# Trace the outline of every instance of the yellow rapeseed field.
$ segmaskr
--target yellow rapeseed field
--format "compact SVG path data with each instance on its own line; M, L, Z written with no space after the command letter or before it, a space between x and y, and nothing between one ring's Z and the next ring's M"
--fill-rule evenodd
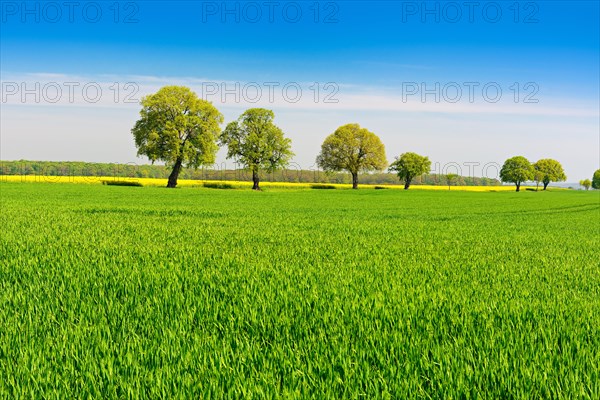
M1 175L0 182L25 182L58 183L97 184L101 184L105 182L136 182L144 186L166 186L168 179L148 178L99 177L95 176L50 176L28 175ZM227 181L205 180L189 180L181 179L177 181L179 187L200 187L213 184L217 185L221 184L233 188L237 188L244 189L252 187L252 182L248 181ZM309 189L315 185L323 185L332 186L338 189L350 189L352 184L316 183L261 182L261 188L292 189ZM469 191L482 192L505 191L515 191L514 185L505 185L503 186L452 186L450 190L455 191ZM412 185L409 189L420 190L433 190L440 191L449 190L449 186L442 185L438 186L430 185ZM403 189L403 185L381 185L361 184L358 188L371 189L377 188L394 189ZM523 190L531 186L522 186Z

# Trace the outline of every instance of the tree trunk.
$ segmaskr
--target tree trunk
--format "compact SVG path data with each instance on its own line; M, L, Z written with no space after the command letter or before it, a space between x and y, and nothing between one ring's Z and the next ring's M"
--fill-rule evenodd
M411 180L407 180L405 181L404 190L408 190L410 186L411 182Z
M519 192L520 190L520 183L516 183L516 192Z
M548 186L549 182L544 182L543 185L543 190L546 190L547 186Z
M260 190L259 185L259 178L258 171L253 170L252 172L253 176L253 185L252 189L255 190Z
M168 181L167 188L175 188L177 184L177 180L182 166L182 159L180 158L178 159L177 159L173 167L173 169L170 175L169 176Z
M352 187L353 189L357 189L358 187L358 173L352 173Z

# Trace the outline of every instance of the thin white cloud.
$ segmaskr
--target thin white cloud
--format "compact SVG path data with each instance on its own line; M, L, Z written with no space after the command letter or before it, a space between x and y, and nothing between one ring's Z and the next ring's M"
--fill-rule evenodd
M497 84L503 92L496 103L485 97L480 88L483 84L473 90L472 97L467 87L458 88L462 91L457 101L457 91L452 87L446 92L441 88L435 93L424 94L418 84L410 83L389 88L342 83L321 83L288 81L272 82L250 82L215 79L211 78L128 75L72 75L42 72L25 74L13 73L4 73L2 77L1 104L25 106L29 105L87 107L139 108L139 100L144 96L155 92L165 85L187 85L201 96L219 107L236 110L252 107L264 107L278 109L313 110L338 112L347 111L364 111L451 114L479 114L584 117L599 117L598 102L573 99L562 99L537 97L538 103L515 102L509 87ZM427 89L435 88L433 83Z

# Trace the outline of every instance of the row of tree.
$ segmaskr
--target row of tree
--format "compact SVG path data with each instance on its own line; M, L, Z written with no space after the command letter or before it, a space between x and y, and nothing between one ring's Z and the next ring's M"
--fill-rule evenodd
M545 190L550 182L561 182L567 179L562 166L558 161L551 159L542 159L532 164L524 156L517 156L506 160L500 172L500 177L503 182L510 182L516 184L516 192L520 191L520 187L523 182L532 181L536 183L536 192L541 182L543 185L543 190ZM592 180L586 179L579 182L581 186L587 190L591 187L596 189L600 189L600 169L595 171Z
M520 191L520 187L523 182L532 181L536 182L536 191L539 187L539 183L543 183L543 190L546 190L549 183L565 181L566 177L562 166L558 161L551 159L542 159L533 164L526 158L522 156L516 156L506 160L500 172L500 177L503 182L510 182L516 184L516 192Z
M201 99L187 87L169 86L162 88L156 93L143 98L139 119L132 130L139 155L147 156L152 162L162 160L173 167L168 179L167 187L174 188L184 165L195 168L205 165L214 164L218 146L227 146L227 157L252 172L253 189L259 190L261 171L269 173L287 166L294 154L291 150L291 140L285 136L282 130L274 124L274 113L270 110L259 108L248 109L235 121L228 124L224 130L219 131L224 116L209 102ZM317 158L317 165L325 171L346 171L351 174L353 188L358 188L358 172L380 171L388 167L383 143L375 134L356 124L348 124L339 128L323 142L321 151ZM408 189L414 177L430 172L431 163L428 158L412 153L404 153L389 166L389 171L395 171Z
M22 160L12 161L0 160L0 175L31 175L48 177L59 176L78 176L89 177L92 182L96 177L133 178L150 178L167 179L172 170L163 164L134 164L78 162L70 161L40 161ZM300 165L292 163L286 168L277 170L260 176L261 182L273 182L350 184L352 180L351 175L345 172L325 172L315 166L311 169L302 169ZM216 164L203 166L197 169L189 168L183 168L179 176L180 179L199 180L213 180L232 181L251 180L252 175L250 171L233 165L229 168L224 164ZM500 184L499 180L490 178L461 176L457 174L449 174L452 179L448 181L448 174L431 173L418 176L413 180L413 184L424 185L446 185L465 186L495 186ZM397 175L386 171L369 173L361 176L361 183L376 185L394 185L399 183Z
M227 146L227 157L252 173L253 189L259 190L261 172L269 173L287 167L294 154L291 150L291 140L285 136L282 130L274 124L274 113L270 110L259 108L248 109L235 121L229 123L224 130L219 130L224 116L209 102L201 99L187 87L175 86L166 86L154 94L144 97L141 102L140 118L132 130L139 155L147 156L153 163L159 160L173 166L168 178L167 187L174 188L184 165L194 168L214 164L219 146ZM346 171L351 175L353 188L357 188L359 173L384 170L393 171L404 184L405 189L409 188L414 179L430 171L431 163L428 157L409 152L400 155L389 166L386 157L385 148L378 136L357 124L348 124L340 127L324 141L316 160L319 167L328 172ZM517 156L506 161L500 173L502 181L515 183L518 192L523 182L533 180L544 185L544 190L551 181L562 181L566 179L562 166L556 160L544 159L532 165L525 157ZM450 173L446 178L448 185L458 177Z

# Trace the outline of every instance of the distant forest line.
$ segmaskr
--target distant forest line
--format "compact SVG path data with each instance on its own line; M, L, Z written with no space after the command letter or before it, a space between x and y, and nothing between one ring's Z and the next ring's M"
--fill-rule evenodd
M28 175L51 176L92 176L142 178L158 178L167 179L172 169L162 165L146 165L107 163L99 163L60 161L39 161L19 160L17 161L0 161L0 175ZM348 184L352 182L352 176L348 173L328 173L321 170L309 170L288 168L270 173L261 173L261 181L270 182L325 183L343 183ZM252 179L251 171L240 169L223 169L203 167L198 169L186 168L182 169L180 179L201 180L245 181ZM360 183L367 184L402 184L395 173L365 173L360 176ZM452 186L490 186L501 185L500 180L482 177L470 177L460 176L452 182ZM441 185L448 185L447 180L443 174L427 174L415 178L412 184Z

